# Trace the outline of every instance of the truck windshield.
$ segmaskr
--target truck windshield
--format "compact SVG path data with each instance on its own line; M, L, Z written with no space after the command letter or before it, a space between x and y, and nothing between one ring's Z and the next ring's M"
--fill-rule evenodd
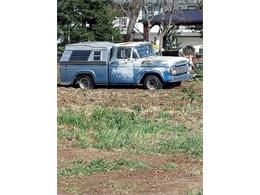
M149 56L155 55L155 53L152 47L152 45L146 44L148 45L143 45L136 47L136 49L141 59L142 58Z

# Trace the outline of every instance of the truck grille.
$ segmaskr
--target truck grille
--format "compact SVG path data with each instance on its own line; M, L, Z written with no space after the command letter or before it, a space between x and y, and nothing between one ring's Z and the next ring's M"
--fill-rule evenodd
M186 73L188 69L187 70L187 65L185 64L186 65L176 67L176 74L181 74Z

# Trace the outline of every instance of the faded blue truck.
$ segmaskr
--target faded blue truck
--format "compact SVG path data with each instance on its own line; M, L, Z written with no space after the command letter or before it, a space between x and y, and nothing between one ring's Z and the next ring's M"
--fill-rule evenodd
M107 42L83 42L85 43L67 44L60 60L60 85L71 85L75 84L82 88L92 88L97 85L142 85L147 89L153 90L156 89L160 89L165 85L180 85L182 81L192 78L189 66L189 59L182 57L176 57L156 56L151 44L146 42L136 42L116 43L118 44Z

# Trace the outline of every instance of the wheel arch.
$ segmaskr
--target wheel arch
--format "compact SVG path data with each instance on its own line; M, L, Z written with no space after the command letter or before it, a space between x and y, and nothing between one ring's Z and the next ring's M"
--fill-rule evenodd
M147 72L143 73L139 80L138 84L143 84L144 82L144 80L147 76L152 75L157 76L163 84L164 82L164 81L160 73L158 72Z
M95 84L95 73L91 71L86 71L88 72L79 72L74 75L74 84L76 84L77 80L80 76L86 75L91 76L92 79L94 84Z

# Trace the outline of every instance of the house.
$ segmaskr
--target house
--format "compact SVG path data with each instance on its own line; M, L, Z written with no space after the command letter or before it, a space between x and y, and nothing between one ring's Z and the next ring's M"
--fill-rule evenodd
M147 37L144 37L144 30L146 33L146 27L144 21L146 17L146 12L151 20L153 17L158 15L162 13L162 9L157 5L157 0L148 0L147 12L145 11L143 7L140 9L137 20L134 30L133 39L136 41L143 40L147 40ZM201 45L202 41L201 34L197 31L187 29L184 25L179 27L181 28L177 29L179 42L181 42L180 47L184 47L188 44L192 44ZM175 0L174 5L175 3L175 10L193 10L198 9L199 5L198 1L200 2L201 0ZM125 17L118 17L114 24L115 26L120 28L122 35L126 35L127 31L127 27L129 22L129 18ZM150 40L153 40L158 39L159 26L158 25L154 25L150 30ZM121 0L113 0L117 2ZM129 1L125 1L126 4Z

